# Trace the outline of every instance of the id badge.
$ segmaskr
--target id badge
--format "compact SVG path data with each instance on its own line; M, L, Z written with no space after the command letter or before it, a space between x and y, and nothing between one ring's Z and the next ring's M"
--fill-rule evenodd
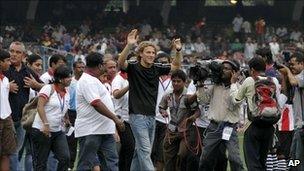
M176 130L176 126L170 123L168 124L168 128L171 132L175 132Z
M230 138L232 133L233 129L232 127L227 126L225 127L224 128L222 134L222 139L225 140L229 141Z

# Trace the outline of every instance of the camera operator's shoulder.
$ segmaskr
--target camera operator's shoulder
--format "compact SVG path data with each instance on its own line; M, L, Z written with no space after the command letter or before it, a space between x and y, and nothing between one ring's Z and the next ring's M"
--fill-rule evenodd
M242 85L248 85L246 86L253 85L255 84L255 80L251 77L248 77L243 81Z

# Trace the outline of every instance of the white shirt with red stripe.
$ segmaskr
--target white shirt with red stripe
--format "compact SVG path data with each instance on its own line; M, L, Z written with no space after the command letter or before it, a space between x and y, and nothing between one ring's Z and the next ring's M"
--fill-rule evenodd
M43 86L38 95L39 97L43 97L48 100L44 107L45 112L47 120L49 124L50 130L52 132L57 132L62 130L64 125L63 124L63 118L69 107L69 101L70 97L68 91L65 91L65 93L63 97L61 97L60 93L55 90L54 89L54 93L50 96L52 88L53 88L52 85L48 84L44 86ZM37 111L32 127L42 130L44 124L43 123Z
M114 105L115 109L115 113L119 116L125 121L128 122L129 120L129 110L128 106L129 92L126 92L121 98L117 99L113 98ZM114 78L111 85L112 87L112 95L115 90L119 90L124 88L128 86L128 80L123 78L120 74L119 72Z
M9 82L8 78L3 75L0 73L0 105L0 119L5 119L11 115L11 109L9 101Z
M99 100L112 112L114 113L114 106L109 92L103 84L95 77L87 73L83 73L77 84L76 91L76 107L77 115L75 123L75 137L81 137L89 135L108 134L115 134L115 124L112 120L96 111L92 105Z

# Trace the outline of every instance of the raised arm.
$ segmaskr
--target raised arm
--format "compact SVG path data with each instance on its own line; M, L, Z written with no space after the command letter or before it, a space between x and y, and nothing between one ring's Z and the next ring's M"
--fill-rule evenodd
M139 35L138 37L138 31L137 29L133 29L128 35L127 39L127 43L125 47L121 53L119 54L118 63L119 67L122 69L126 69L128 65L127 61L126 63L127 57L131 49L135 43L137 43Z
M182 47L182 44L180 38L176 39L173 39L172 42L172 50L175 50L176 51L176 55L173 59L172 63L171 64L171 70L176 70L181 68L182 55L181 51Z

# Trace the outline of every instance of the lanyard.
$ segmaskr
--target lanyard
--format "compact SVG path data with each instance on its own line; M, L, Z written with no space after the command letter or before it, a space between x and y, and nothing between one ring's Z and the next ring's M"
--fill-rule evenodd
M65 95L62 99L62 101L58 92L57 95L57 96L60 103L60 108L62 113L63 112L65 104Z
M171 82L171 79L166 86L162 83L164 82L168 79L163 80L159 79L159 81L164 91L166 91L169 86Z
M176 94L172 93L172 97L173 101L172 99L172 105L173 107L176 111L177 112L179 107L181 98L182 98L183 94L182 94L177 98L179 99L177 104L177 101L176 103L175 95Z

